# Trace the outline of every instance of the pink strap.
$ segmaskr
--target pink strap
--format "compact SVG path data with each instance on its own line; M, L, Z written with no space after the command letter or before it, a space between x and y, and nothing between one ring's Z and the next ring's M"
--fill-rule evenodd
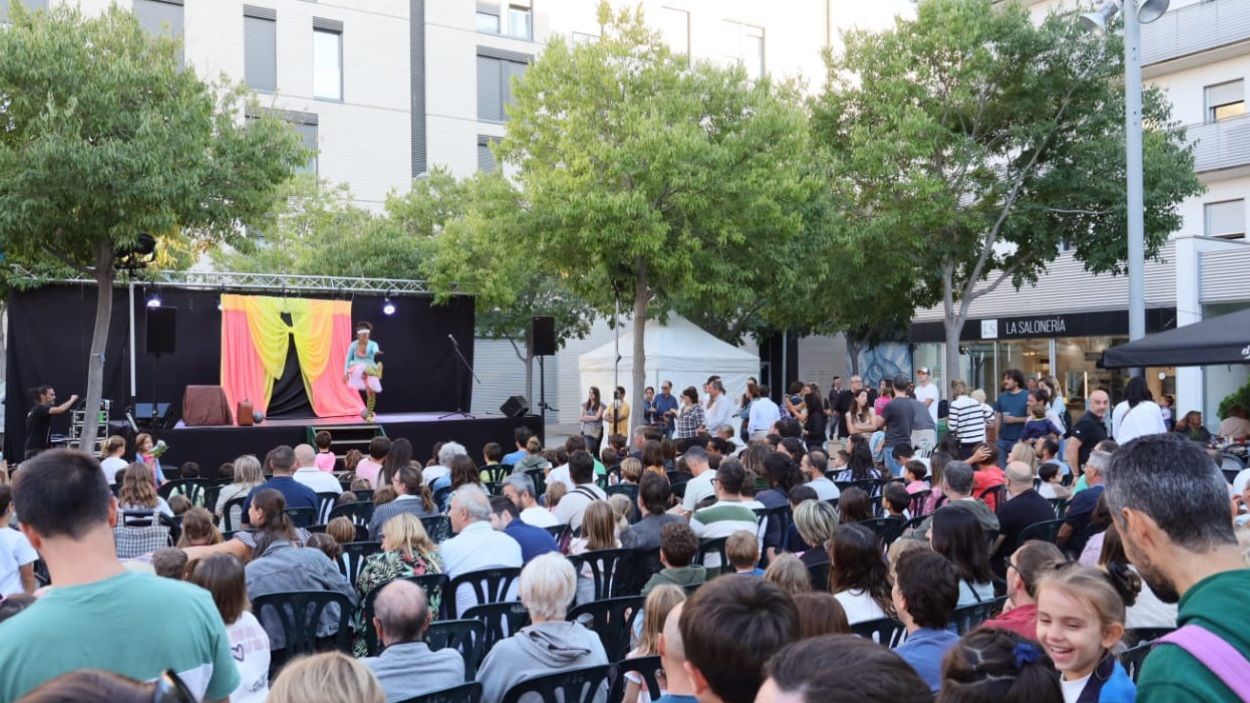
M1156 640L1153 644L1172 644L1180 647L1200 662L1217 677L1245 703L1250 703L1250 677L1246 676L1250 668L1250 662L1231 645L1212 632L1198 625L1190 624Z

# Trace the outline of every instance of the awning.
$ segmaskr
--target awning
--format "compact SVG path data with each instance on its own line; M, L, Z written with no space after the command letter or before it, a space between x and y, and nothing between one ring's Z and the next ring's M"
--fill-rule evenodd
M1108 349L1102 355L1100 366L1110 368L1165 366L1190 366L1240 364L1250 364L1250 308L1212 318L1193 324L1150 335L1136 341Z

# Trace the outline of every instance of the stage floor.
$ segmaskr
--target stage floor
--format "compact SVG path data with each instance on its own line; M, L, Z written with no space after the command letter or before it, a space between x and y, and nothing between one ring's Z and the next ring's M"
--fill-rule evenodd
M425 464L435 442L454 441L462 443L475 460L480 460L482 447L488 442L497 442L508 452L514 448L513 434L516 427L523 426L542 436L541 418L532 415L514 419L497 413L475 413L468 417L446 412L378 414L372 423L366 423L358 416L330 418L286 418L271 420L252 426L179 427L151 431L154 437L165 441L169 448L162 458L163 466L172 468L188 461L198 462L205 477L215 477L218 466L242 455L252 454L263 460L265 454L277 445L295 445L309 441L308 428L321 429L347 425L380 425L389 439L405 438L412 442L416 459Z

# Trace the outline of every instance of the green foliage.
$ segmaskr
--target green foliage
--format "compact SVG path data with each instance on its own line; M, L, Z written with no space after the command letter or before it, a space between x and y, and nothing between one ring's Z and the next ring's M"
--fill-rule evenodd
M1225 418L1229 417L1229 410L1234 405L1239 405L1250 410L1250 382L1248 382L1234 392L1228 395L1221 400L1218 407L1218 418L1214 418L1217 422Z

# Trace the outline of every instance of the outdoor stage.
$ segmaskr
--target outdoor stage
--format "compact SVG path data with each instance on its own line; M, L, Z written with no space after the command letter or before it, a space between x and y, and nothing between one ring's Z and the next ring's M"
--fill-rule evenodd
M522 425L541 435L542 430L539 416L512 418L499 414L475 414L469 417L433 412L378 414L373 423L364 423L359 417L294 419L289 418L270 420L255 426L180 427L150 431L154 437L165 441L169 448L161 463L169 469L189 460L198 461L207 477L214 477L218 466L241 455L254 454L263 461L265 453L277 445L286 444L291 446L309 441L307 428L328 429L348 425L362 428L379 425L390 439L406 438L413 443L415 456L423 463L427 463L433 444L440 441L455 441L464 445L475 460L481 463L481 449L487 442L498 442L506 453L514 449L513 430Z

